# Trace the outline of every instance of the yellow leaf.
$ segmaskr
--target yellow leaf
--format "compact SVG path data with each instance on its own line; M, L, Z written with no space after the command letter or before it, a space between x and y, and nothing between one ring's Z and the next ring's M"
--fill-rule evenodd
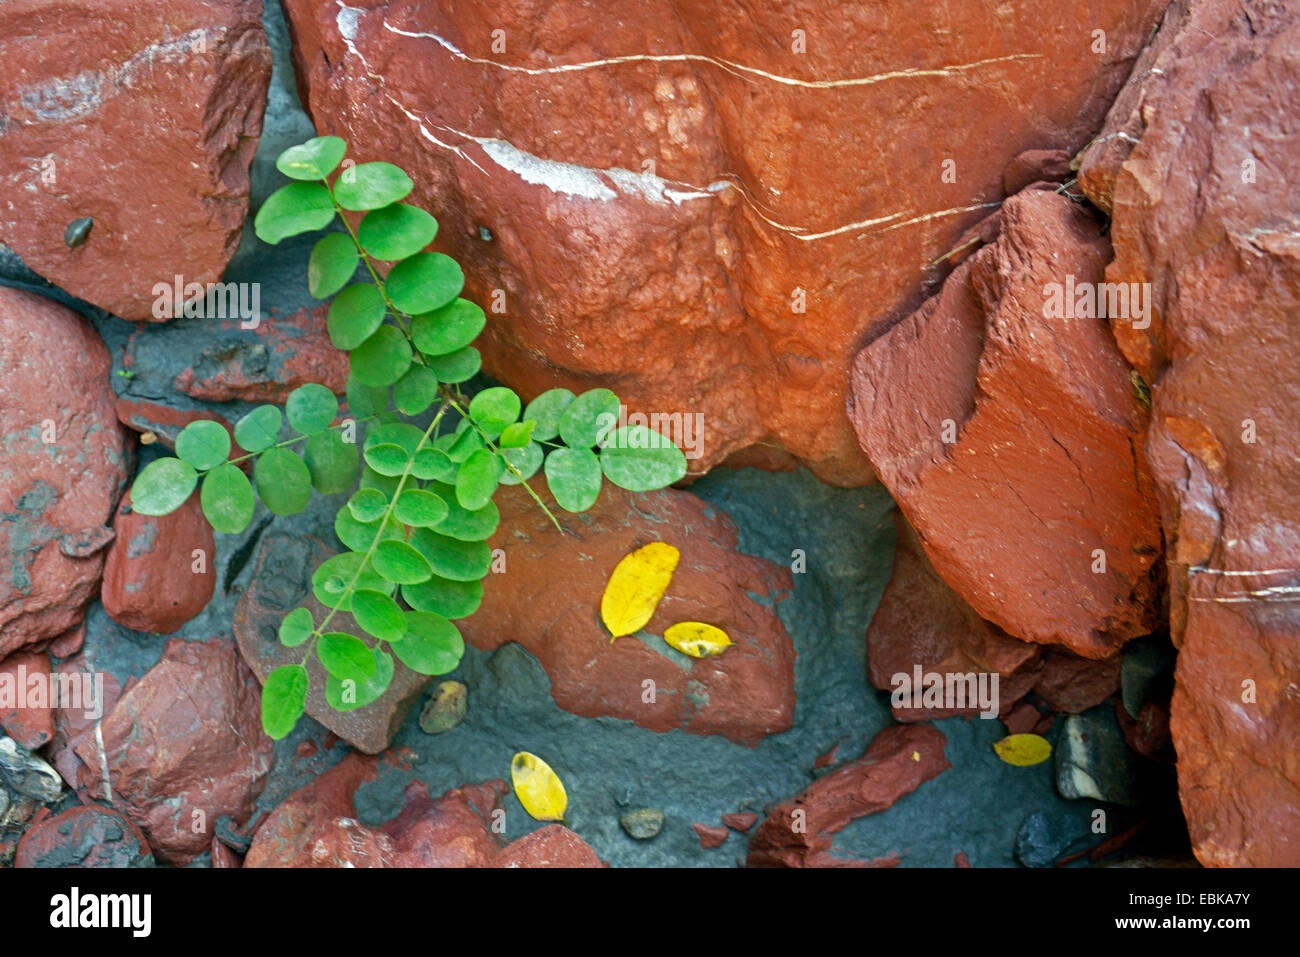
M1024 733L1011 735L997 742L993 746L996 753L1002 761L1015 766L1032 766L1047 760L1051 755L1051 744L1040 735Z
M679 549L662 542L653 542L627 555L618 564L611 575L601 600L601 618L614 639L634 633L648 623L668 586L679 559Z
M559 777L545 761L528 752L518 752L511 761L511 776L514 789L523 807L534 819L544 821L562 821L567 807L567 794Z
M696 658L706 657L718 655L733 644L726 632L712 625L689 621L675 624L666 629L663 637L666 642L677 650Z

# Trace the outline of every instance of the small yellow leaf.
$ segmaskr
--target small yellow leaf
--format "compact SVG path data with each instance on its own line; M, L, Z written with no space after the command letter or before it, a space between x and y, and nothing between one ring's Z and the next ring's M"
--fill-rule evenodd
M634 633L648 623L668 586L680 556L679 549L662 542L653 542L627 555L618 564L611 575L601 600L601 618L614 639Z
M1050 743L1040 735L1023 733L1011 735L993 744L995 752L1002 761L1015 766L1031 766L1041 763L1049 758L1052 752Z
M544 821L562 821L567 807L567 794L559 777L545 761L528 752L519 752L512 759L511 776L514 789L523 807L534 819Z
M677 650L696 658L715 656L720 654L733 644L726 632L712 625L689 621L675 624L666 629L663 637L666 642Z

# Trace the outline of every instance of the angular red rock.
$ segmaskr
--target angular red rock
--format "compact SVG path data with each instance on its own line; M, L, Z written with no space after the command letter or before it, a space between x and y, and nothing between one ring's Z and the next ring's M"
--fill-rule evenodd
M754 812L747 811L727 814L722 815L723 824L730 829L744 833L749 831L759 819L759 815Z
M50 657L44 652L19 652L6 656L0 664L0 725L7 734L29 751L34 751L50 741L54 734L54 708L57 689L51 681ZM11 695L12 703L7 703Z
M725 842L730 832L727 827L719 825L708 825L700 823L693 823L692 828L699 837L701 849L711 849L719 847Z
M576 833L560 824L550 824L514 841L496 855L490 866L504 868L599 868L609 866L601 861L594 850Z

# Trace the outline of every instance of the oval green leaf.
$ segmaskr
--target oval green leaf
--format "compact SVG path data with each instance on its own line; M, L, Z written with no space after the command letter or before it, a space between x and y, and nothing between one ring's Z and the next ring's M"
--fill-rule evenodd
M275 448L266 451L258 459L254 469L254 477L258 496L270 511L277 515L285 516L297 514L307 507L311 496L311 474L305 463L293 452L286 448Z
M483 593L482 581L453 581L434 574L427 582L402 586L401 593L404 600L415 610L435 613L449 619L465 618L473 614L481 604Z
M307 272L309 293L315 298L323 299L333 295L343 288L352 279L359 263L359 254L350 236L345 233L330 233L320 239L314 247L309 259Z
M303 606L290 611L281 622L278 632L280 643L287 647L297 647L303 644L311 635L314 625L310 611Z
M682 479L687 472L687 461L683 452L665 436L641 424L617 429L607 439L602 448L599 458L603 472L616 486L632 491L641 492L664 488Z
M391 645L394 654L411 670L424 675L440 675L455 670L464 652L464 641L457 627L442 616L432 612L413 611L406 613L406 636Z
M255 499L251 484L245 473L238 466L228 463L210 471L205 477L200 492L200 505L205 516L215 531L227 534L236 534L243 531L251 521L255 508Z
M277 442L283 418L280 408L272 405L262 405L255 408L237 422L234 428L235 441L247 452L259 452L270 447Z
M352 614L360 627L374 637L387 642L395 642L401 640L406 633L407 623L403 611L389 595L379 591L363 589L355 592L352 601Z
M305 181L324 180L336 169L346 153L346 141L336 136L320 136L284 150L276 160L276 166L279 171L292 179Z
M586 448L561 448L552 452L545 460L545 470L548 486L557 503L567 511L576 513L585 511L594 505L598 497L602 481L601 466L596 454Z
M317 656L329 674L341 680L362 680L375 674L376 664L371 648L355 635L339 632L331 632L321 636L316 647Z
M369 338L350 353L351 372L362 384L377 387L389 386L401 379L411 365L412 355L409 343L400 330L392 326L381 325Z
M464 285L464 274L454 259L442 253L418 253L404 259L393 267L385 281L385 288L390 300L397 309L412 316L433 311L451 302L457 297Z
M422 353L431 356L447 355L470 345L482 331L486 323L484 311L476 304L467 300L459 298L436 310L415 316L411 324L411 333L416 346Z
M348 491L355 481L359 459L359 453L355 443L346 442L338 431L331 430L315 433L307 440L303 455L310 474L313 487L323 494L335 494Z
M574 393L565 388L555 388L542 393L529 403L523 413L523 420L532 420L536 422L532 437L536 441L545 441L553 439L559 435L561 419L575 399Z
M301 434L309 435L328 428L338 413L338 401L334 394L325 386L315 383L307 383L293 390L286 401L285 410L290 426Z
M357 231L358 240L365 251L375 259L383 261L395 261L404 259L424 249L436 236L438 225L434 217L424 210L407 204L394 203L368 213L363 219Z
M187 500L197 484L198 474L192 466L176 458L167 457L158 459L148 465L139 473L131 490L131 506L134 511L149 516L160 516L168 514L181 506Z
M375 285L368 283L357 283L344 288L330 305L327 315L327 330L333 345L340 350L349 351L356 348L372 336L382 323L387 307L382 294Z
M178 435L175 442L175 450L178 457L200 471L211 469L225 462L231 449L230 434L224 426L212 420L202 419L189 423Z
M562 415L559 425L559 433L565 444L574 449L593 447L617 424L620 408L620 401L616 394L606 388L591 389L575 398Z
M386 162L370 162L349 167L339 176L334 185L334 194L340 206L347 210L360 211L378 209L401 200L411 192L414 184L408 175L397 166Z
M288 237L323 228L333 220L335 213L334 204L326 187L319 183L297 182L279 188L268 197L256 214L254 221L254 230L259 239L273 245Z
M283 739L291 732L304 711L309 679L306 669L299 664L282 665L271 671L262 689L261 719L264 732L274 740Z
M432 569L421 552L406 542L397 540L387 540L379 543L374 549L371 560L375 570L388 581L398 584L418 583L427 580L432 573Z

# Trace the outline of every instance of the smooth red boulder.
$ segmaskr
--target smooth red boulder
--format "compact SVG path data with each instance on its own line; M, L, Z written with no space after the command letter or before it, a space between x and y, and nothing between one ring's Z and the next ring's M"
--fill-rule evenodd
M1160 53L1117 104L1101 134L1109 148L1086 157L1084 185L1098 202L1110 201L1115 259L1106 272L1108 281L1150 283L1154 302L1149 325L1112 320L1114 334L1125 354L1151 384L1152 426L1145 450L1157 483L1167 548L1171 637L1179 648L1170 718L1181 801L1196 858L1206 866L1300 866L1300 769L1294 750L1300 731L1300 618L1295 600L1300 593L1300 491L1293 477L1300 454L1300 241L1298 237L1300 162L1300 14L1292 4L1175 2Z
M495 857L490 866L502 868L598 868L607 866L578 834L560 824L550 824L512 842Z
M487 575L481 609L458 624L467 641L489 652L513 640L538 659L552 681L552 695L560 707L582 717L620 717L657 732L680 728L694 734L718 734L747 745L791 727L794 709L793 646L774 608L793 586L789 570L739 552L735 527L726 515L690 493L668 490L637 495L606 483L594 508L576 516L558 509L540 481L533 486L566 530L561 534L522 487L503 488L495 500L501 512L500 528L488 544L503 551L504 573ZM624 556L656 540L678 547L681 557L668 588L644 631L649 637L625 636L612 643L599 614L601 599L612 571ZM691 659L673 652L660 638L667 627L681 621L702 621L723 629L734 643L719 656Z
M1148 417L1104 318L1090 317L1077 290L1097 291L1111 250L1098 221L1061 194L1028 189L1002 205L1000 237L959 264L937 296L863 349L853 367L849 410L863 447L918 536L935 570L976 613L1019 639L1066 647L1083 657L1107 658L1129 639L1150 632L1155 624L1156 573L1161 541L1153 482L1140 453Z
M260 0L179 0L165 4L125 4L112 0L15 0L0 5L0 59L9 66L0 77L0 113L5 119L0 148L0 237L30 268L72 294L128 320L156 320L154 285L218 281L239 242L248 207L249 170L260 134L272 59L262 26ZM94 224L84 242L70 247L64 237L70 224L88 216Z
M956 237L1002 198L1002 168L1025 149L1080 149L1096 128L1164 4L1161 0L1102 0L1078 10L1049 0L1015 0L993 13L979 5L933 7L902 0L874 3L816 0L761 6L734 1L656 0L621 6L615 19L573 0L538 9L469 3L452 7L402 0L348 4L286 2L302 98L319 131L348 137L358 160L392 160L413 174L416 202L428 205L442 224L437 244L466 266L468 295L491 312L483 345L486 369L529 397L556 384L581 389L617 380L620 393L634 412L702 413L703 442L690 468L697 473L755 443L788 453L833 483L860 484L871 477L844 413L845 374L864 333L915 307Z
M0 662L0 728L30 752L43 746L53 738L57 689L51 681L51 669L49 655L44 652L29 652L22 651L9 655Z
M947 738L931 724L901 724L888 727L873 738L862 757L831 772L813 782L799 795L773 807L750 839L747 865L754 867L841 866L845 863L830 855L833 835L859 817L887 809L902 797L950 767L943 753ZM890 867L898 860L888 858L870 863Z
M213 596L217 580L215 543L212 528L203 514L196 492L178 509L164 516L145 516L131 509L129 494L118 509L114 525L116 536L108 550L100 598L109 616L126 627L145 633L172 634L201 612Z
M147 866L153 863L151 851L143 833L134 823L113 808L90 805L72 808L45 818L28 829L18 844L13 866L17 868L45 867L76 868L121 868Z
M123 489L131 463L124 430L116 422L108 350L90 323L72 310L32 293L0 286L0 456L5 464L0 475L0 583L0 658L25 645L39 648L82 623L85 606L95 597L111 532L106 527Z
M301 605L309 609L314 622L321 622L330 611L317 601L311 591L311 576L317 566L335 552L315 537L270 533L264 536L252 576L234 611L233 628L242 658L262 683L277 666L303 661L302 649L287 648L278 640L279 625L289 612ZM305 713L353 746L368 754L377 754L385 750L410 711L434 678L419 674L395 661L393 678L388 688L371 704L341 712L330 706L326 697L326 674L317 655L310 655L306 663L310 680ZM331 620L340 630L352 634L364 634L349 613L335 612Z
M262 732L259 687L230 640L187 641L176 637L167 642L161 660L124 693L101 723L102 746L96 734L80 736L74 747L82 762L78 784L99 800L110 800L104 784L111 788L111 802L144 830L158 859L169 864L187 864L209 847L218 817L229 814L238 824L249 820L274 761L273 741Z

